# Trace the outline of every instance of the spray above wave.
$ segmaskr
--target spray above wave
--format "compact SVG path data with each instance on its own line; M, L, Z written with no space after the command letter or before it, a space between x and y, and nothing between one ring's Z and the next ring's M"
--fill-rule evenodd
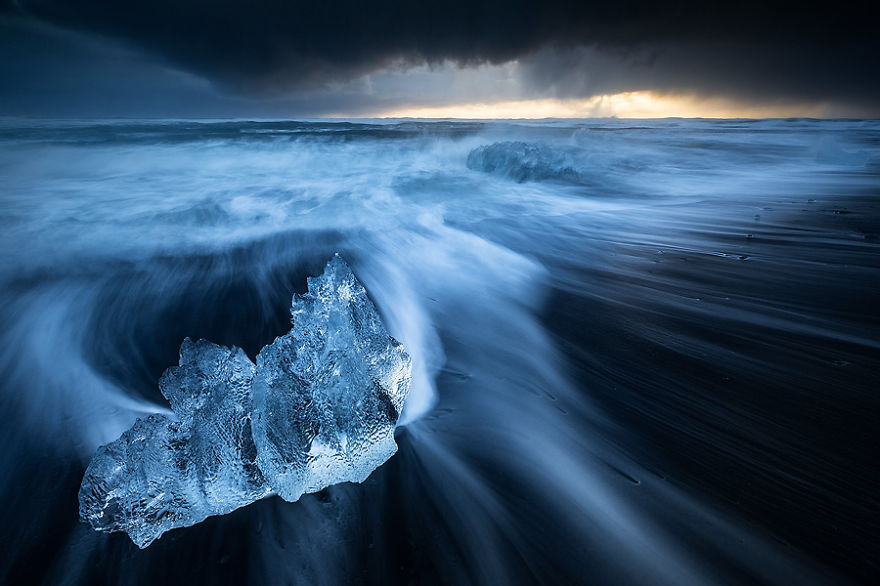
M87 469L80 490L80 516L98 531L125 531L141 549L170 529L193 525L212 515L224 514L276 492L288 501L297 501L301 496L344 481L361 482L398 450L392 435L410 387L411 361L399 342L389 336L363 286L337 255L328 264L322 276L309 279L309 293L293 297L293 330L259 352L256 368L241 349L221 347L203 340L194 343L187 338L181 347L179 366L168 369L159 381L161 392L169 400L176 419L157 414L138 421L116 441L100 448Z

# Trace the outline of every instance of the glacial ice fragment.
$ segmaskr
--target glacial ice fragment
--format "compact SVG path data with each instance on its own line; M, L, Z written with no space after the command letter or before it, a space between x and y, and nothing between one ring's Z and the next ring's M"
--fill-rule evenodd
M160 391L170 402L174 418L156 414L139 420L117 440L99 448L87 469L79 491L80 517L99 531L125 531L141 549L170 529L193 525L212 515L224 514L271 494L273 490L289 501L344 481L361 482L398 449L392 435L409 389L412 363L400 344L387 333L363 286L337 255L328 264L322 276L309 279L309 292L293 299L291 331L260 351L256 368L242 350L187 338L181 346L179 366L167 369L159 381Z
M250 428L251 402L250 390L255 367L241 349L222 347L203 340L194 342L187 338L181 346L179 366L168 368L159 381L160 390L169 401L176 418L154 415L139 420L117 440L100 448L87 469L79 493L81 518L102 531L126 531L135 543L143 548L169 529L193 525L212 515L225 514L272 493L256 464L256 451Z
M257 358L257 370L253 385L254 416L252 422L258 464L272 488L286 500L295 501L304 493L316 492L329 485L347 481L360 482L395 453L394 429L409 390L412 362L400 343L388 334L364 288L337 254L328 264L322 276L308 279L308 293L294 296L292 310L292 330L261 350Z
M572 156L571 150L551 147L543 144L529 143L516 141L495 143L478 147L472 150L467 157L466 164L469 169L502 176L520 183L528 181L543 181L547 180L579 184L589 181L577 170L578 166Z

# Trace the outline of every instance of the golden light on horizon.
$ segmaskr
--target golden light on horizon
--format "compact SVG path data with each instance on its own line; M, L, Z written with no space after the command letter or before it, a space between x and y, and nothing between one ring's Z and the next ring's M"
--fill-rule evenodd
M402 118L429 118L516 119L617 117L622 118L662 118L671 117L694 118L757 118L780 117L821 117L826 109L820 104L749 104L722 98L706 98L689 94L667 94L648 91L635 91L602 95L584 99L549 99L513 100L432 106L406 107L376 113L375 117Z

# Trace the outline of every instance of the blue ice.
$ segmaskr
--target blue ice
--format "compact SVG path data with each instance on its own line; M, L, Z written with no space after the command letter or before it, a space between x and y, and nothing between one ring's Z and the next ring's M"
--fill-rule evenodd
M190 526L210 516L224 514L274 493L289 501L344 481L361 482L396 452L394 429L408 393L411 379L411 361L401 344L389 335L363 286L339 256L334 256L320 277L309 279L309 292L293 297L292 330L261 350L255 366L241 349L223 347L204 340L183 340L178 366L167 369L159 381L160 390L170 403L174 416L152 415L138 421L118 439L98 449L86 471L79 493L80 517L102 532L124 531L143 549L169 529Z

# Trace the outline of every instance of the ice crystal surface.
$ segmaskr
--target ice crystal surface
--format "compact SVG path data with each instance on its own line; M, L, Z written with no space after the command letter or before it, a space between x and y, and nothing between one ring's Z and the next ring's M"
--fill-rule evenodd
M291 310L293 329L259 352L253 388L254 410L253 427L258 463L273 489L286 500L295 501L304 493L317 491L329 485L345 481L361 482L375 469L396 452L393 432L409 388L411 367L410 359L398 342L387 333L366 291L345 263L337 255L328 264L323 275L309 279L308 293L295 296Z
M209 516L227 513L276 492L288 501L344 481L361 482L397 451L393 433L409 389L412 363L400 344L388 334L363 286L344 262L336 255L319 278L310 278L307 294L293 296L292 330L261 350L255 367L242 350L186 339L181 346L179 366L167 369L158 384L171 406L173 417L157 414L141 419L115 441L99 448L87 469L80 490L80 517L100 531L125 531L138 546L145 547L169 529L193 525Z
M136 544L144 548L168 529L196 524L208 516L227 513L271 493L256 463L256 451L250 428L251 404L250 390L255 367L241 349L222 347L203 340L196 342L186 339L181 346L179 366L167 369L159 381L160 389L171 405L175 417L156 414L139 420L117 440L100 448L88 467L80 489L80 516L96 529L107 531L126 531Z

